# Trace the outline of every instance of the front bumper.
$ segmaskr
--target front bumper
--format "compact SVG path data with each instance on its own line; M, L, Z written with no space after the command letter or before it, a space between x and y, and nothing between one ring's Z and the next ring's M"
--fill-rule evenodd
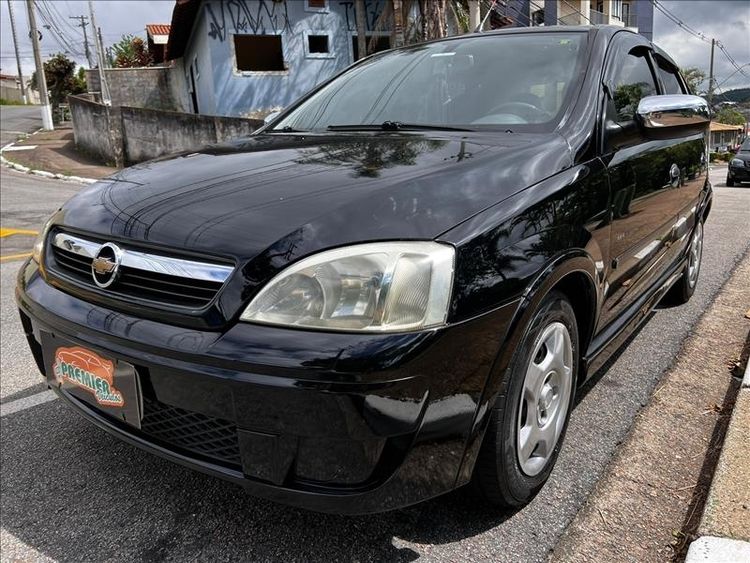
M736 181L745 182L750 182L750 166L746 165L745 167L738 167L728 166L728 177Z
M58 394L88 419L119 438L178 463L239 483L258 496L315 510L342 513L368 513L398 508L438 495L463 484L474 448L468 445L477 435L477 407L517 302L471 320L439 330L393 335L359 335L291 330L240 323L224 332L200 331L118 313L81 300L45 283L35 263L30 261L20 270L16 295L25 331L40 370L48 372L50 359L42 356L41 333L50 334L135 365L144 397L146 419L173 426L186 417L215 441L197 443L195 436L153 431L154 425L129 426L59 389Z

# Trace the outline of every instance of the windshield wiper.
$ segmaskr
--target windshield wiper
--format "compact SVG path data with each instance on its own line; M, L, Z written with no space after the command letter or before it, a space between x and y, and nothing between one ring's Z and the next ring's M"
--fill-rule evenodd
M383 130L388 131L409 130L464 131L473 131L470 129L445 125L416 124L410 123L405 123L398 121L392 121L388 120L380 124L363 124L341 125L330 125L326 128L331 131L368 131Z
M285 126L281 128L276 128L265 131L268 133L280 132L285 133L306 133L310 130L298 129L294 128L290 126Z

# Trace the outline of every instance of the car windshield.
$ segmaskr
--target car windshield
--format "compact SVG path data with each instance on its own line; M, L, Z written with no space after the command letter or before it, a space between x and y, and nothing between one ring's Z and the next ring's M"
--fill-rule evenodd
M316 92L273 126L273 130L316 131L339 127L350 129L423 127L453 129L506 129L526 131L546 131L553 130L570 102L575 85L580 83L587 36L584 32L547 32L522 34L471 36L385 52L353 67Z
M750 137L748 137L742 144L740 147L740 151L738 152L750 152Z

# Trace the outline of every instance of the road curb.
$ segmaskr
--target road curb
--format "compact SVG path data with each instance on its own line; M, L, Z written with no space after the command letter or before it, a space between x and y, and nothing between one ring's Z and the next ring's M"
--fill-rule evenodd
M696 540L691 544L684 563L729 563L750 560L750 543L742 541L710 536L705 536Z
M15 145L15 142L11 142L0 148L0 164L7 167L21 172L35 175L47 178L60 180L70 182L88 184L92 184L100 180L76 176L72 176L41 170L33 169L9 160L3 154L5 150ZM31 137L42 129L30 134Z
M750 459L746 456L750 448L750 436L747 431L750 426L750 361L748 361L737 397L720 456L705 506L698 532L700 537L691 543L685 563L739 561L750 561L750 492L746 486L750 481Z

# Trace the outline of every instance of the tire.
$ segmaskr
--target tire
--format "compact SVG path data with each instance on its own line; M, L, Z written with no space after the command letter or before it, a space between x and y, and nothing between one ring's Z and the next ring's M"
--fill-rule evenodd
M562 293L554 291L545 297L539 306L527 331L515 352L501 386L476 463L472 480L474 492L485 502L499 507L517 507L528 503L545 484L554 466L563 440L575 394L579 353L577 322L572 306ZM561 354L553 353L559 337Z
M702 260L703 236L703 222L699 219L691 237L688 249L688 259L686 264L680 277L669 290L666 296L666 301L670 304L675 305L679 305L687 303L695 292L700 272Z
M734 179L729 176L727 176L726 181L726 186L729 187L734 187L735 185Z

